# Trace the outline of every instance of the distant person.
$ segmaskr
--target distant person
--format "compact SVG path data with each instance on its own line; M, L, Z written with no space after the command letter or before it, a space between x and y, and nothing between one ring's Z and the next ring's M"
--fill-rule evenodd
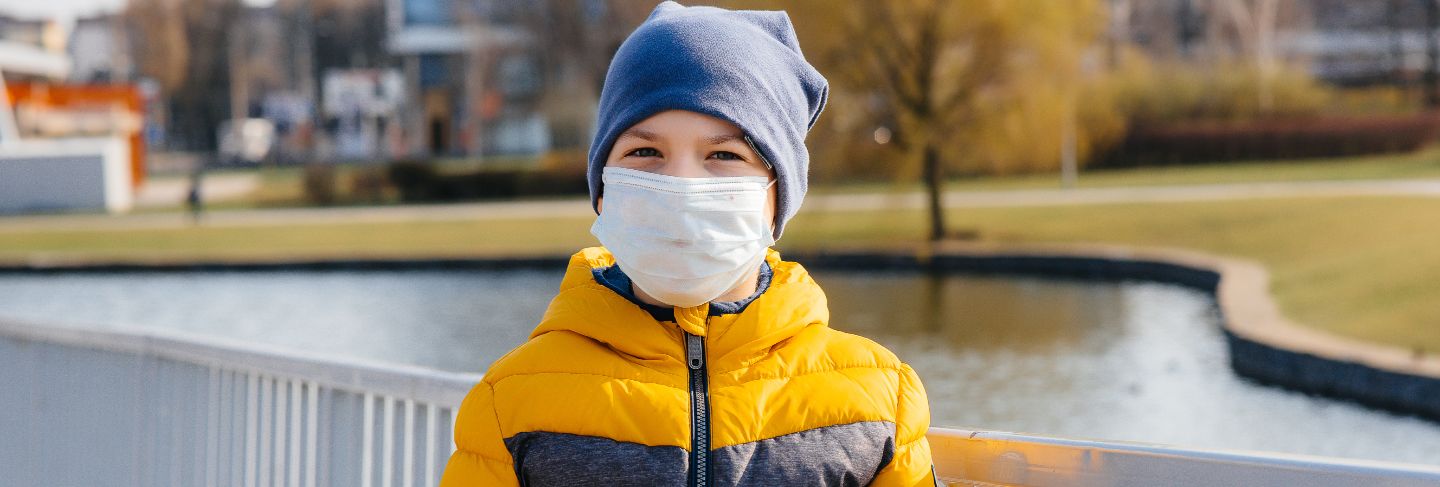
M926 432L930 417L925 391L914 370L874 341L829 328L825 295L803 267L770 249L802 202L807 187L808 157L804 139L828 100L828 82L803 57L787 13L775 11L734 11L664 2L622 44L611 63L599 101L597 131L589 152L589 184L597 218L591 230L604 246L583 249L572 256L559 291L528 341L496 361L462 403L455 427L456 450L444 471L444 486L936 486Z
M190 179L190 186L186 198L186 204L191 217L192 224L199 224L202 218L203 208L202 182L203 178L203 162L197 162L197 166L193 169Z

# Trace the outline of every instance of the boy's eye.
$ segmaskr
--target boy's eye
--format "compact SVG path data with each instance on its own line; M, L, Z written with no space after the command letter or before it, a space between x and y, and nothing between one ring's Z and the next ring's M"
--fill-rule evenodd
M646 147L633 150L626 154L626 156L649 157L656 157L660 156L659 151L653 148Z
M745 159L737 154L732 152L726 151L718 151L712 154L712 156L718 159L722 160L745 161Z

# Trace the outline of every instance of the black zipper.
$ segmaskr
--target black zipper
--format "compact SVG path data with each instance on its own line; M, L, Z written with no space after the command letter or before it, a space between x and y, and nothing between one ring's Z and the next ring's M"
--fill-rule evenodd
M693 487L703 487L709 484L709 472L708 455L710 443L709 432L709 416L708 389L705 359L704 341L703 337L684 332L692 408L692 444L690 459L689 485Z

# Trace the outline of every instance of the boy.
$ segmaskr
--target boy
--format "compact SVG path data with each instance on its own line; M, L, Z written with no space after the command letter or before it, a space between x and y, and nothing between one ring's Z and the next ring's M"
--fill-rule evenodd
M667 0L619 48L607 74L600 101L597 132L589 157L590 190L598 216L592 230L604 247L586 248L573 256L559 292L528 341L495 362L461 405L455 429L457 449L446 468L442 485L719 485L937 486L925 433L930 419L924 389L913 370L875 342L829 328L825 295L799 264L782 261L772 246L803 199L809 163L803 138L822 111L828 95L827 81L805 61L786 13L681 6Z

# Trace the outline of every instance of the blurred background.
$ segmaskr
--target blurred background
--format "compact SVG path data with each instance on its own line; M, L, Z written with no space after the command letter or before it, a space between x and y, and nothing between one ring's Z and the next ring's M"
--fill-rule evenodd
M179 207L192 172L215 176L205 202L240 207L374 204L582 194L584 155L593 132L594 108L611 53L655 3L601 0L520 2L441 0L11 0L0 4L0 36L10 54L50 64L6 70L13 138L116 136L128 138L136 209ZM818 187L1031 175L1075 185L1074 171L1403 153L1423 148L1434 135L1436 95L1435 6L1420 0L1353 2L1318 0L1090 0L1066 3L901 1L883 6L821 2L724 2L729 7L786 8L800 31L806 54L832 81L832 101L809 139Z
M99 327L160 327L457 371L478 371L525 339L553 294L561 269L521 271L306 272L302 266L266 273L228 272L226 265L532 258L555 259L593 244L584 170L598 97L612 53L657 2L614 0L0 0L0 267L0 317ZM1307 327L1434 361L1440 340L1440 154L1440 2L1433 0L904 0L868 2L736 0L715 6L788 10L806 56L830 80L830 102L806 141L812 155L810 196L777 248L800 255L860 249L924 249L933 243L1028 245L1108 244L1193 250L1257 261L1271 271L1273 294L1286 316ZM1433 422L1260 386L1231 374L1212 295L1162 284L823 271L816 276L831 295L836 327L875 338L915 364L930 390L937 425L1440 463L1440 426Z

